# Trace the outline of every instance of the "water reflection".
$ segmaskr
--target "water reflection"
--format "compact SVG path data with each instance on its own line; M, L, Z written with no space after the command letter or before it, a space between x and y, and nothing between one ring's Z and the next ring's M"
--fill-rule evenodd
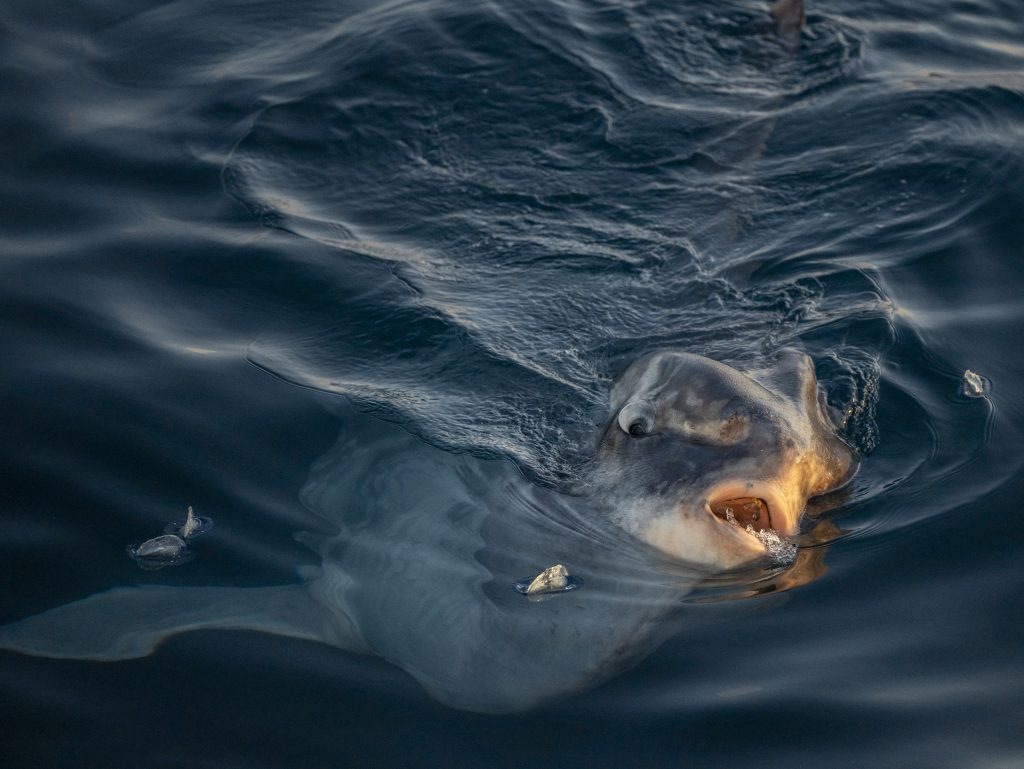
M756 32L766 8L744 0L477 4L303 0L281 4L88 0L59 9L15 2L6 13L3 128L6 141L0 298L3 518L3 623L120 586L157 583L168 590L283 585L321 561L289 535L324 525L297 500L311 464L338 436L319 391L350 397L358 406L446 451L510 459L538 485L571 491L612 375L647 349L687 349L737 363L795 344L811 353L834 407L857 404L845 436L868 456L824 542L803 547L792 569L732 575L678 599L701 575L657 572L680 605L660 617L666 640L625 676L535 714L489 720L434 706L398 668L318 644L252 633L188 633L136 663L92 666L2 654L2 761L13 767L64 764L70 740L79 766L190 764L333 766L343 760L382 765L530 765L541 747L561 767L798 764L813 750L829 765L1002 766L1020 754L1020 731L1008 716L1019 702L1021 530L1007 524L1005 500L1020 497L1024 411L1014 385L1020 378L1024 59L1019 1L992 0L941 6L831 0L813 4L798 56ZM151 537L186 500L201 503L219 523L188 567L143 573L123 553L124 542ZM965 401L956 392L965 368L992 379L989 398ZM622 595L643 604L651 570L624 574ZM270 601L294 628L302 602L286 590ZM503 577L480 586L496 602L519 599ZM537 525L527 485L517 492L524 525ZM819 572L818 555L830 571L803 590L784 590ZM591 580L571 597L611 596ZM225 616L268 606L225 603ZM398 607L425 592L395 589Z

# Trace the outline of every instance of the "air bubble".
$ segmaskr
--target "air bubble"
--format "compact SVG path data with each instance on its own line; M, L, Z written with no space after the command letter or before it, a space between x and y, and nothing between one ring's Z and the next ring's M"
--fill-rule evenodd
M773 564L780 566L790 565L796 559L797 548L795 544L779 535L776 531L770 529L756 530L749 524L745 530L754 536L760 541Z

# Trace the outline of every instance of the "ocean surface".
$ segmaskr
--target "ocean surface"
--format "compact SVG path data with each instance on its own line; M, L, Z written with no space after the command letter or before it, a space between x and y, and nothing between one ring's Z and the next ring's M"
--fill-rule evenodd
M1017 769L1024 767L1024 529L1015 518L1024 488L1024 8L1018 0L813 2L799 39L776 33L758 0L209 1L74 0L62 3L7 0L0 16L0 626L121 586L254 587L302 584L321 559L295 532L325 530L322 505L346 466L368 498L418 490L372 447L394 439L437 461L509 468L540 494L577 494L618 372L645 352L675 348L754 368L784 346L806 350L862 464L840 506L811 519L797 542L807 573L784 584L771 575L681 592L660 640L605 682L516 713L484 714L441 703L388 660L299 639L242 630L202 630L173 636L147 657L108 663L0 653L0 767L232 767L862 767ZM187 564L143 571L125 551L183 515L187 505L215 521ZM445 596L445 579L384 591L385 571L360 577L384 616ZM375 532L373 520L358 522L386 560L408 545L402 525ZM965 397L959 383L968 368L992 383L982 398Z

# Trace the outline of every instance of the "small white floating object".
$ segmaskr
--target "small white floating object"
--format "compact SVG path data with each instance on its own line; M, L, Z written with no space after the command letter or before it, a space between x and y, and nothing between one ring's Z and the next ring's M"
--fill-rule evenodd
M185 523L182 526L180 530L180 535L183 539L187 539L200 530L201 524L195 516L191 504L187 508L187 515Z
M135 547L133 553L136 557L155 558L174 558L186 547L186 543L181 537L171 534L165 534L146 541Z
M524 578L515 584L516 591L532 598L555 593L564 592L576 589L582 585L582 580L570 574L564 564L555 564L542 572L534 578Z
M187 506L187 514L185 519L176 521L167 525L164 530L166 534L173 534L177 535L186 541L195 536L204 533L214 526L212 519L204 517L196 516L191 505Z
M187 562L194 555L183 539L175 534L164 534L127 548L129 554L141 568L148 570L154 570Z
M533 580L527 588L527 594L531 595L539 593L564 590L568 583L569 572L563 564L557 564L546 569Z
M989 393L991 389L991 381L985 377L969 369L966 369L961 380L959 391L962 396L970 398L979 398L983 397Z
M194 553L188 546L189 539L208 530L213 526L212 519L196 516L192 507L188 505L185 519L166 524L164 534L145 541L140 544L129 546L126 551L142 569L155 570L188 562L194 557Z

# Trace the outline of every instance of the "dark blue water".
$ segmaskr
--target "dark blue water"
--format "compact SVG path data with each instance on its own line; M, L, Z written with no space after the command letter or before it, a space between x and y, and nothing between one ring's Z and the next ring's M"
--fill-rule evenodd
M1021 594L1024 408L1018 395L1024 371L1024 7L1006 0L914 5L843 0L813 3L798 44L772 32L762 3L575 0L235 3L90 0L66 4L10 2L0 12L0 404L0 625L121 585L262 586L297 582L296 570L319 561L292 533L324 527L311 497L339 438L412 433L427 451L510 461L537 487L562 492L580 481L615 373L644 352L671 347L745 366L789 344L809 352L830 402L847 413L845 436L865 457L848 497L801 540L808 573L783 590L745 598L711 589L684 599L663 644L600 687L516 715L479 715L435 703L410 676L385 661L302 640L236 630L179 634L146 658L102 664L0 653L0 764L7 767L665 766L1024 767L1024 601ZM190 504L217 523L185 566L142 572L123 548L160 532ZM993 381L988 398L962 398L957 384L968 367ZM371 455L358 466L382 494L401 481Z

